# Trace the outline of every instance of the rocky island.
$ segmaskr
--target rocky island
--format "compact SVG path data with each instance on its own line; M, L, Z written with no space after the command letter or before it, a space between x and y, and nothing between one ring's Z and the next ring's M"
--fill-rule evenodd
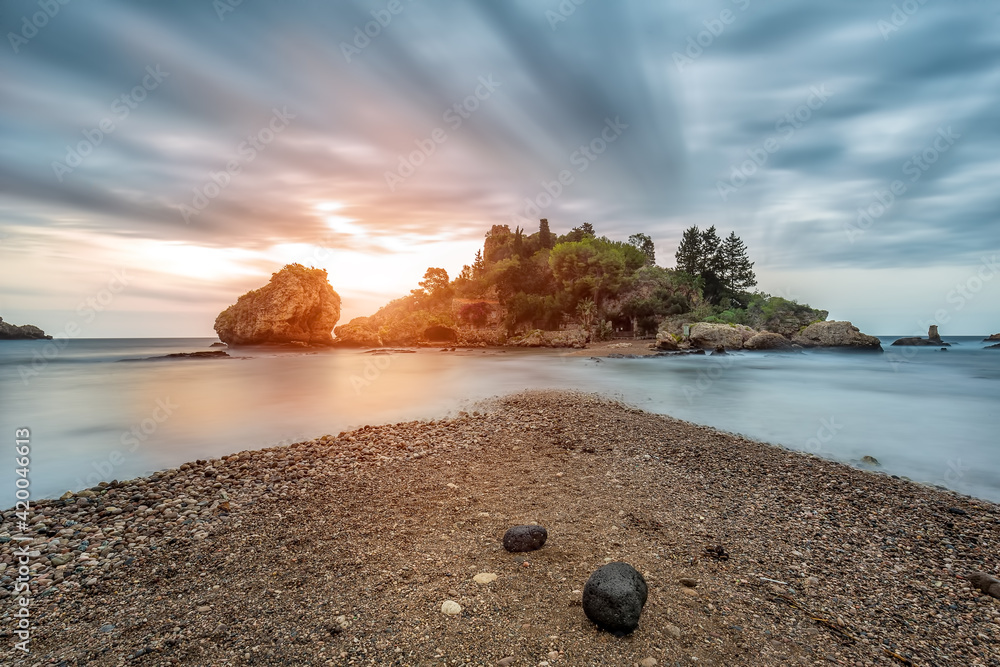
M757 283L743 242L733 233L722 240L714 229L688 228L676 253L676 269L656 266L654 244L646 234L633 234L624 242L597 235L592 225L585 223L560 236L551 231L547 219L540 220L537 233L494 224L473 261L452 280L444 269L431 267L410 294L394 300L370 316L356 318L335 329L335 345L358 347L438 345L585 348L618 339L647 339L656 353L695 349L760 350L825 347L881 351L881 341L860 331L849 322L827 322L827 311L750 289Z
M943 347L950 346L950 343L944 342L941 339L936 325L929 325L928 334L927 338L915 337L907 337L898 339L891 344L894 346L928 346Z
M243 295L231 306L218 315L214 327L221 341L230 346L272 344L276 345L329 346L333 341L331 332L339 319L341 300L328 281L325 269L307 268L300 264L290 264L274 274L266 286Z
M46 335L43 330L33 325L23 325L19 326L4 322L0 317L0 340L21 340L44 339L51 339L52 335Z

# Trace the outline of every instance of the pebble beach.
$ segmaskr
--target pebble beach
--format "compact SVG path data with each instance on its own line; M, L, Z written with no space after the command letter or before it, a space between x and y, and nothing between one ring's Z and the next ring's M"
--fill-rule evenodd
M965 578L974 572L999 573L1000 506L651 413L590 394L536 391L493 399L451 418L364 428L284 446L193 462L140 479L109 483L35 503L28 533L19 531L13 507L4 513L0 533L0 631L4 665L620 665L1000 665L1000 600L982 593ZM582 589L595 568L623 560L643 574L650 591L636 632L621 638L595 628L581 610ZM30 653L15 650L17 549L25 550L32 574ZM545 525L549 538L538 552L508 553L500 540L513 524Z

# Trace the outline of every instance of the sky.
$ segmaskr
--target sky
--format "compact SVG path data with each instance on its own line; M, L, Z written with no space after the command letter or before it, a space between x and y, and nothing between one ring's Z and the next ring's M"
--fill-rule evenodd
M993 2L728 0L672 3L611 0L374 0L370 2L103 2L6 0L0 17L0 318L16 324L32 323L55 335L70 327L82 337L211 336L215 315L290 261L325 268L343 301L341 324L411 290L430 265L458 274L495 223L535 229L541 216L559 233L587 221L612 239L643 231L654 239L659 265L671 267L679 236L690 224L736 232L746 243L762 290L823 308L875 335L920 333L937 323L945 336L1000 332L1000 186L1000 6Z

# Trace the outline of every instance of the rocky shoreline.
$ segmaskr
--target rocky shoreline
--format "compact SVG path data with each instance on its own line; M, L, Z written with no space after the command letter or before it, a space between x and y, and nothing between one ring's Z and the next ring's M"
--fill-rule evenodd
M978 570L997 575L1000 508L988 503L641 411L588 394L531 392L494 400L456 418L370 427L300 443L191 463L141 479L108 484L38 503L29 529L28 558L33 578L31 654L15 652L13 577L17 531L13 510L4 513L0 532L4 665L131 665L682 665L1000 665L1000 600L983 594L964 577ZM627 561L646 577L650 593L636 632L622 639L596 629L581 611L582 588L593 571L610 561ZM549 539L539 551L512 555L500 541L513 524L546 525Z

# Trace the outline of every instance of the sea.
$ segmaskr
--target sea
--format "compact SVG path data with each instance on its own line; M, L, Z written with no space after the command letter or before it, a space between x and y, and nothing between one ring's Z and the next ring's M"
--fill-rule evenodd
M301 441L366 425L445 417L476 409L477 401L528 389L570 389L600 394L640 408L861 467L874 467L862 458L873 457L881 471L1000 503L1000 350L985 349L984 336L944 338L952 347L890 347L896 336L886 336L883 353L818 350L795 352L734 352L724 355L596 359L555 350L481 349L451 351L429 348L410 353L372 354L364 350L288 350L254 346L229 350L230 358L155 358L174 353L209 351L213 338L73 339L66 341L0 341L0 452L0 507L12 507L18 497L48 498L116 479L126 480L195 460Z

